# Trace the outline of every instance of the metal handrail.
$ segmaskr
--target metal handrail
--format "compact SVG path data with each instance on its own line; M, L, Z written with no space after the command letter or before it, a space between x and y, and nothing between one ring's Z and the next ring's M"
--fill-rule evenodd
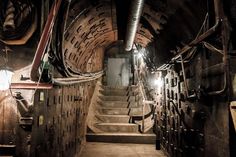
M141 132L144 133L145 129L145 108L147 104L154 104L154 101L151 101L147 100L147 96L146 96L144 91L142 90L144 89L142 81L139 79L138 83L138 87L141 94L142 106L142 125ZM138 103L140 101L139 99Z

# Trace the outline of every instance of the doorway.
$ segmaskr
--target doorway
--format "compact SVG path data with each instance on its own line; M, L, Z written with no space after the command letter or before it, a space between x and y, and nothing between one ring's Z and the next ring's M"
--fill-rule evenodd
M110 86L114 87L123 86L129 86L130 82L130 77L131 73L130 62L129 58L108 58L107 79L107 85Z

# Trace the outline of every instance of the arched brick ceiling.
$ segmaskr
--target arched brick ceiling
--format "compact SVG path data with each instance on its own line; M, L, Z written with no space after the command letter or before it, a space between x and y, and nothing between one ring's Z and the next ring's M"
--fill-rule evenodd
M138 27L137 33L135 39L135 43L137 43L141 45L142 47L146 47L148 44L154 40L154 36L158 34L159 34L160 30L164 29L163 28L163 25L167 22L166 20L167 16L163 13L161 12L157 12L151 8L152 7L146 4L145 3L143 11L142 16L143 19L148 22L148 24L153 28L150 28L148 29L142 21L142 19ZM152 33L150 30L151 29L154 31Z
M132 0L80 0L82 1L72 0L73 4L70 10L68 24L65 34L65 38L64 49L62 54L67 73L72 74L77 74L98 71L102 64L103 60L97 58L94 56L98 56L102 57L106 47L119 40L124 40L126 31L127 19L129 12L129 2ZM172 0L146 0L135 38L135 43L147 48L147 56L151 66L157 67L168 62L173 55L170 50L176 49L176 46L183 46L183 44L187 44L195 38L205 18L207 12L214 13L214 8L208 8L206 3L214 2L210 0L208 1L202 0L178 0L180 1ZM94 68L92 68L86 64L94 63ZM92 57L95 61L90 61Z
M109 45L118 40L118 35L116 7L114 1L106 0L100 0L93 4L86 4L84 8L78 5L74 4L73 8L69 10L73 16L70 21L66 30L65 35L64 49L62 55L67 72L72 74L76 74L96 71L92 68L88 69L87 66L88 62L91 57L97 59L93 57L99 48L99 53L102 53L101 49L105 49ZM166 17L163 13L159 13L153 10L149 5L145 4L143 12L142 17L150 26L152 31L146 25L141 22L139 24L135 40L135 44L136 43L144 47L154 40L154 36L159 33L163 26L162 25L166 23ZM97 70L99 68L94 68Z
M111 4L107 1L104 1L92 7L87 8L80 12L80 13L71 23L68 27L65 34L65 38L64 49L63 54L64 62L69 71L75 73L82 73L89 71L86 69L88 61L96 50L96 49L100 48L104 48L113 42L117 40L117 30L115 21L113 21L115 15L115 11Z

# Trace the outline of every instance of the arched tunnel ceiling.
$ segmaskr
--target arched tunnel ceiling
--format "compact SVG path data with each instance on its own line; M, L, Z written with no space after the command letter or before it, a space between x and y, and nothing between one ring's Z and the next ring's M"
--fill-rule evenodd
M115 22L113 22L113 16L115 16L115 11L113 7L107 2L103 2L95 6L84 9L72 22L68 28L65 34L65 47L63 56L66 64L69 69L70 70L76 73L85 72L87 71L86 67L88 59L94 54L97 48L104 47L108 46L111 43L117 40L117 30Z
M69 73L76 73L76 74L93 71L95 70L91 69L87 69L88 60L96 53L98 48L105 50L106 47L115 42L123 39L118 39L117 13L117 9L115 1L105 0L101 0L94 3L91 0L91 3L75 3L72 8L69 14L70 16L69 23L65 33L64 51L62 53L63 59L67 69ZM147 4L145 4L142 15L141 21L144 21L144 23L140 21L135 39L135 42L145 48L149 43L153 42L155 36L159 33L163 26L167 22L165 13L155 11ZM81 5L87 6L82 9ZM127 23L125 20L121 22ZM148 26L145 25L145 21L148 25ZM99 53L103 53L100 50Z
M76 73L93 72L95 69L86 69L89 58L97 53L104 51L106 47L118 40L124 40L127 23L127 17L130 12L129 7L130 1L122 0L92 0L90 1L81 1L79 4L77 1L73 1L70 10L67 30L65 34L65 48L63 52L64 62L67 69L70 73ZM134 42L143 47L147 48L146 55L148 58L149 63L148 65L152 67L157 67L168 62L173 55L171 50L176 49L177 46L182 47L195 38L205 18L207 11L214 15L214 7L208 8L209 4L213 4L213 0L178 0L180 1L172 0L146 0L140 20ZM95 51L100 48L100 52Z

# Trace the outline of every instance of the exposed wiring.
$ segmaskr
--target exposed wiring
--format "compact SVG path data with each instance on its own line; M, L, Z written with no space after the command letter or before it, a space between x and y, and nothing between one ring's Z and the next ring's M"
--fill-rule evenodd
M195 39L196 39L200 36L203 29L204 28L206 27L207 21L209 18L209 13L207 12L205 16L205 18L201 27Z
M213 52L216 52L222 55L224 55L223 52L223 50L220 50L215 47L209 43L205 42L203 42L203 44L205 47Z
M54 78L52 79L52 83L58 85L70 85L80 83L92 81L98 79L103 76L103 71L101 72L99 72L95 74L95 73L91 75L86 77L82 76L69 78Z
M181 63L183 61L184 63L189 62L192 60L197 51L197 47L192 47L192 48L188 54L187 53L187 57L186 55L185 58L182 59L182 60L180 59L175 60L179 63Z
M34 101L34 96L38 89L40 82L41 78L42 78L43 70L42 71L42 72L41 72L37 82L36 87L33 92L31 99L31 102L30 100L29 105L33 105ZM43 62L42 69L43 69L44 69L46 62ZM44 54L43 58L46 56L48 56Z
M156 69L156 71L164 71L169 69L173 66L170 64L163 64L162 66Z
M177 49L179 50L175 51L177 54L176 56L172 58L172 61L176 61L176 59L179 63L180 62L179 58L185 53L189 53L188 51L191 51L189 52L191 53L186 55L189 56L193 56L189 59L190 61L195 53L195 50L193 49L195 49L197 44L198 44L205 38L206 34L208 34L214 32L216 28L219 24L218 22L220 21L217 21L215 25L216 26L214 26L210 29L207 31L206 32L204 28L208 27L206 26L209 18L208 17L209 15L207 11L205 18L201 27L198 33L195 38L189 45L185 45L182 49ZM184 63L185 61L188 58L183 58ZM201 36L201 34L204 30L204 32ZM199 39L200 37L200 41Z

